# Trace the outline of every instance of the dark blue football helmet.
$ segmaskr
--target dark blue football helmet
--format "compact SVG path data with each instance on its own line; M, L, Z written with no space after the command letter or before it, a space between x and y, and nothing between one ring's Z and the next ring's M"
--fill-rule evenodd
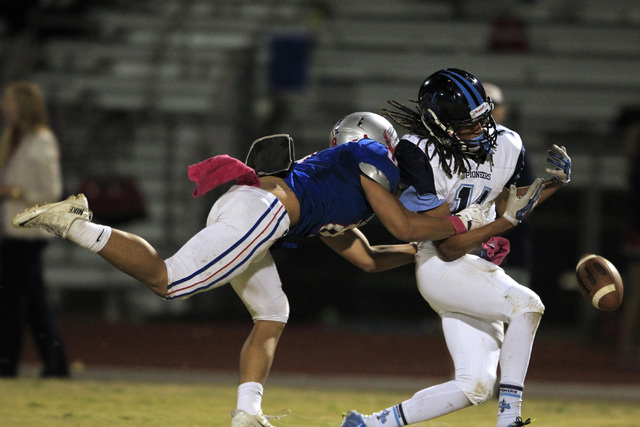
M475 76L463 70L452 68L448 68L436 72L428 77L423 83L419 91L418 104L423 124L434 138L449 148L480 159L484 159L494 151L497 136L496 124L491 115L494 107L492 100L486 95L483 85ZM479 122L482 126L482 134L470 141L462 141L455 133L462 127L474 125Z

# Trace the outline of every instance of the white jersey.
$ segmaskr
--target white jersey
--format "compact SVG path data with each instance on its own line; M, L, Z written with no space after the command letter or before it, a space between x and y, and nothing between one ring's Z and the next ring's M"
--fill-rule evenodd
M446 202L452 215L475 203L484 203L494 200L504 189L516 181L522 168L524 155L523 143L519 135L515 132L498 124L497 129L499 133L493 155L493 164L488 161L480 163L470 159L468 172L461 174L454 174L450 179L440 166L440 160L432 144L427 145L427 138L412 134L403 136L402 139L414 143L427 154L433 173L434 185L438 201L418 194L411 188L407 189L400 197L400 201L411 211L422 211L432 209ZM491 219L495 219L495 211L492 207ZM422 244L426 250L433 250L428 245Z
M402 138L415 144L425 152L430 160L434 178L434 184L438 198L445 201L448 205L452 214L462 210L473 203L484 203L495 199L503 190L507 186L515 182L522 167L524 150L521 138L518 134L505 127L498 125L497 129L499 133L493 157L493 167L489 161L480 164L471 159L468 173L462 174L456 174L450 179L440 167L440 160L433 145L427 146L427 140L417 135L407 135ZM423 205L424 209L419 209L412 191L407 191L400 199L411 210L428 210L437 206Z

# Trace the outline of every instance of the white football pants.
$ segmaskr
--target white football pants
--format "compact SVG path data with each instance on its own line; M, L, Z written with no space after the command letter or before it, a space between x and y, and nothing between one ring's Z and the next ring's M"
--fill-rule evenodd
M501 267L474 255L466 255L452 262L446 262L433 255L432 249L425 250L429 243L421 244L416 261L416 275L420 292L434 310L441 316L444 336L455 366L455 382L474 405L482 403L491 396L496 378L500 352L504 337L504 323L509 323L513 317L527 312L544 313L544 307L539 297L530 289L519 284L507 275Z
M206 226L191 239L171 257L165 260L169 277L169 284L166 299L187 298L197 293L217 288L227 283L231 284L250 312L254 320L270 320L286 322L289 315L289 306L274 262L269 251L270 246L287 232L290 224L287 212L279 200L269 192L253 186L235 185L215 202L208 216Z

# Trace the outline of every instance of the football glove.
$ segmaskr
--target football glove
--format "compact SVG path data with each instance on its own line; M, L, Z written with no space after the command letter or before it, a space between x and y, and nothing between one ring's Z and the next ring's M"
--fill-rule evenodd
M491 207L491 203L483 204L476 204L478 203L470 205L466 208L456 213L455 216L460 217L467 231L473 230L489 223L489 211Z
M518 197L516 185L512 184L510 188L510 193L506 207L502 217L509 221L512 225L516 226L521 222L525 215L535 208L543 189L543 178L537 178L529 187L525 195Z
M548 150L547 159L548 166L546 170L552 177L553 182L564 186L570 182L571 166L571 159L568 155L565 147L553 144L552 148Z

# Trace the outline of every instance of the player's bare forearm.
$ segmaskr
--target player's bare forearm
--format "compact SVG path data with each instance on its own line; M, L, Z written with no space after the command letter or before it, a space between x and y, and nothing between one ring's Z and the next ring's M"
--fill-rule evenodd
M492 237L500 235L514 227L510 222L503 218L499 218L494 221L486 225L459 235L453 236L444 240L434 242L439 255L444 261L453 261L470 252Z
M502 234L514 226L505 219L499 219L479 228L442 240L433 242L441 258L446 261L453 261L477 248L483 242L494 236ZM443 204L438 207L422 214L426 215L440 217L451 215L447 204Z
M379 184L362 175L361 181L367 200L382 223L393 236L402 241L416 241L437 240L446 238L455 235L455 229L451 222L443 218L436 218L422 215L409 211L399 202L398 198L391 193Z
M371 246L374 262L374 268L369 272L380 272L396 268L405 265L415 263L416 246L412 243L408 244L382 245Z
M566 186L562 184L557 183L550 179L543 183L543 190L538 201L537 205L539 205L562 188Z
M359 230L355 229L334 237L321 237L322 241L337 253L356 266L366 272L376 272L385 271L415 262L416 247L412 244L382 245L371 246L365 236Z

